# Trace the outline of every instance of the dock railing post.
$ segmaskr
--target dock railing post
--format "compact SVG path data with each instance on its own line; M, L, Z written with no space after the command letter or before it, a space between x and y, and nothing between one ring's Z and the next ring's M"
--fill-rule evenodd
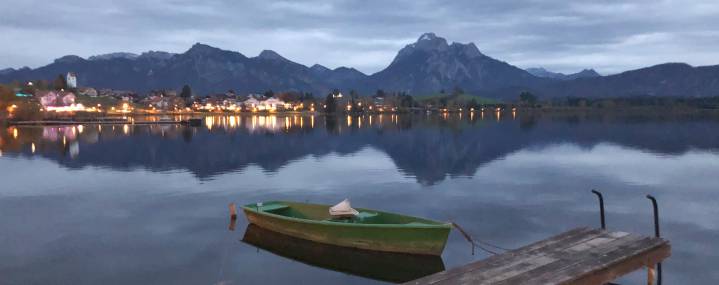
M606 230L605 216L604 203L603 197L602 193L594 189L593 189L590 191L596 195L597 195L599 201L600 211L600 216L601 228L604 230Z
M648 195L645 196L650 200L651 200L653 206L654 220L655 237L660 238L659 214L658 209L658 205L656 200L654 196L648 194ZM662 283L662 265L660 261L658 264L657 262L657 285L661 285Z

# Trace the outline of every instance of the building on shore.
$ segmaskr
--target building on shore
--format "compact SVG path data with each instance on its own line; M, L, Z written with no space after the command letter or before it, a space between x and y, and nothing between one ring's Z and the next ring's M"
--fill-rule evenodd
M265 99L259 99L254 96L250 96L247 100L243 101L242 104L246 110L255 111L275 111L280 110L285 108L285 102L277 98L272 97Z
M76 96L73 92L63 91L55 91L51 90L49 91L39 91L34 95L38 100L42 106L44 110L51 111L61 112L70 111L82 111L86 108L81 104L76 104Z
M98 97L98 93L96 89L89 87L85 87L83 88L79 88L78 90L78 94L80 95L92 97Z
M75 73L73 72L68 72L66 75L66 84L68 88L73 89L77 88L77 77Z

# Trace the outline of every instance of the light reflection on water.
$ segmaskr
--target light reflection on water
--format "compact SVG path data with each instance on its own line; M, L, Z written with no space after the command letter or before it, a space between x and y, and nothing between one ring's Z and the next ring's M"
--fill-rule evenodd
M387 114L376 116L333 118L272 115L207 117L200 128L171 125L128 125L29 127L10 127L0 133L0 178L4 185L0 190L0 275L7 284L50 283L70 284L157 283L187 284L208 283L240 284L304 282L310 284L363 284L381 282L322 268L240 243L246 223L241 216L234 233L227 230L227 204L280 199L327 203L350 197L354 205L456 222L478 238L508 247L517 247L577 226L597 226L598 218L595 197L588 192L593 187L605 192L608 228L651 234L651 206L643 195L650 192L659 198L664 235L672 241L673 255L664 267L666 284L713 284L719 280L713 265L719 262L719 239L718 206L719 133L714 119L630 120L599 118L514 118L508 113L499 119L491 112L482 116L451 114L408 116ZM459 234L453 232L441 260L448 268L486 257L482 252L472 257L469 247ZM637 285L646 276L641 271L621 281Z

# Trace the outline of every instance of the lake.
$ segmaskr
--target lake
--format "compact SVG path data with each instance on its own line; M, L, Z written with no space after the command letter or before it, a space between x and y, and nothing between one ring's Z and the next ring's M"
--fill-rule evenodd
M672 255L664 265L664 284L719 284L719 136L719 119L699 116L640 116L589 114L568 115L482 114L380 115L355 117L291 116L212 116L204 118L202 127L171 125L100 125L28 127L5 127L0 133L0 284L373 284L398 281L488 257L491 253L471 248L462 235L453 230L441 260L401 259L395 264L418 266L417 272L393 270L383 256L340 254L329 260L306 244L284 252L281 245L297 241L278 240L274 245L248 242L265 236L249 228L242 213L231 231L227 204L248 204L271 199L333 204L350 197L353 205L458 223L475 238L505 248L516 248L579 226L599 227L598 204L590 189L600 189L605 195L608 229L653 235L651 202L644 195L653 193L659 201L663 236L672 241ZM647 272L640 271L618 281L623 284L642 284Z

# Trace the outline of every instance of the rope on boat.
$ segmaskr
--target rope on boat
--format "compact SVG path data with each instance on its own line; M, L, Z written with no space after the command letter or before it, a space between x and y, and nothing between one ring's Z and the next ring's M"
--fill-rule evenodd
M474 248L475 246L488 253L495 255L499 254L497 251L486 248L489 247L499 250L507 251L511 250L509 249L492 244L488 242L473 239L470 234L466 232L463 228L456 223L452 221L450 221L453 227L457 229L464 237L467 241L473 245L472 249L472 253L474 256Z

